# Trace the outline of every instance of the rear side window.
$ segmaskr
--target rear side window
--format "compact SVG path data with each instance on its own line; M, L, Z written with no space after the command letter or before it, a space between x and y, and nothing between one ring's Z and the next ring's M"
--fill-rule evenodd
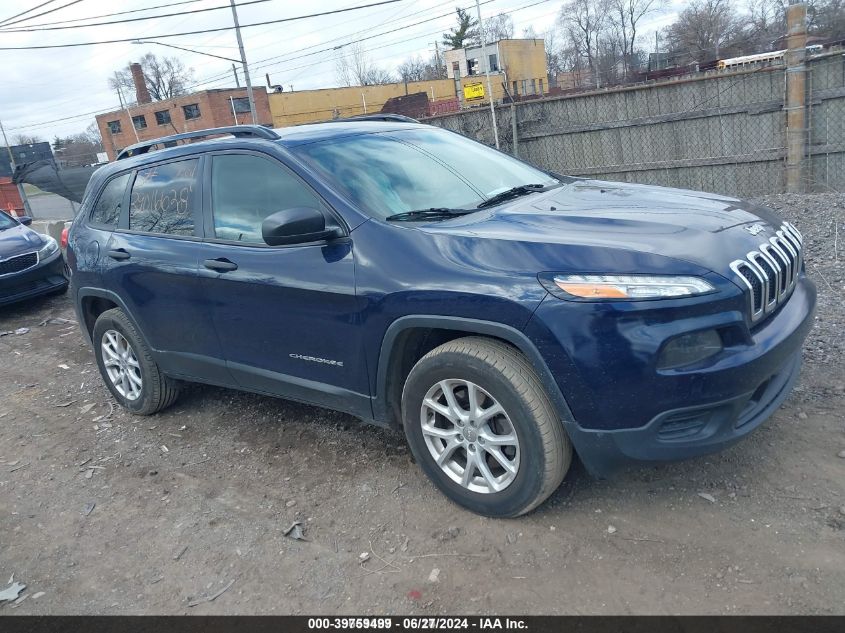
M127 173L117 177L108 182L93 208L91 215L91 223L101 226L115 228L119 220L122 203L130 175L131 174Z
M195 215L199 207L198 182L198 173L199 158L169 163L139 170L132 188L129 212L129 230L170 235L189 236L194 235Z
M324 209L322 202L303 182L279 163L253 155L232 155L214 155L212 166L212 204L215 236L219 239L264 244L261 229L262 221L271 214L284 209L296 207L308 207Z

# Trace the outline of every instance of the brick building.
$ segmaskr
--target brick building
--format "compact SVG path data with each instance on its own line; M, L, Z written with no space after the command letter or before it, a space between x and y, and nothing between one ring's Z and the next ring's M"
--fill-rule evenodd
M131 64L138 104L96 116L96 120L108 158L112 161L120 150L139 141L149 140L173 134L202 129L240 124L252 124L246 88L220 89L207 90L179 96L168 100L152 102L138 64ZM270 110L267 92L262 88L253 89L258 124L271 125L273 120Z

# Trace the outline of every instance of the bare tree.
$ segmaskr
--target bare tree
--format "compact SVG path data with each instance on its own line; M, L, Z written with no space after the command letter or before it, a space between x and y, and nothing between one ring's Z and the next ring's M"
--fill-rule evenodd
M438 60L433 56L426 62L419 56L415 56L407 59L396 68L401 81L405 82L422 81L427 81L446 77L445 70L442 66L438 66Z
M725 47L733 41L741 29L741 21L730 0L692 0L680 14L677 20L665 30L665 38L669 44L670 50L676 54L676 58L691 61L719 58Z
M67 166L81 166L97 163L97 153L103 151L98 131L94 139L91 135L91 126L84 132L75 134L65 137L56 136L52 144L55 156ZM92 126L96 129L96 122Z
M638 28L642 19L661 10L665 4L665 0L609 0L609 20L615 31L615 35L619 41L625 76L629 74L630 66L635 57Z
M146 86L153 100L158 101L166 100L187 93L190 85L194 80L194 72L192 68L186 68L182 62L176 57L160 57L148 52L140 60ZM121 89L126 100L134 103L135 87L131 72L128 65L124 69L116 72L114 76L109 79L109 86L113 89Z
M369 57L360 43L354 43L345 47L347 52L342 49L336 60L336 77L338 82L346 86L361 85L373 85L391 83L396 79L389 72L375 65Z
M598 46L598 39L606 27L607 13L607 0L569 0L561 9L559 16L559 23L579 54L585 58L588 68L595 69L595 62Z
M514 27L513 22L510 16L504 13L501 13L483 20L482 24L485 43L492 43L504 39L509 39L513 38L514 32Z
M12 141L16 145L26 145L38 143L43 142L43 139L36 135L18 134L13 137Z

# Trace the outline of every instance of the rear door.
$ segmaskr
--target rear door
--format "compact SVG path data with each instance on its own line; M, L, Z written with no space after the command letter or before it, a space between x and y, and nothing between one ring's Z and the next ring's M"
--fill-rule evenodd
M157 353L157 361L168 373L224 384L232 383L225 366L198 276L199 259L202 253L202 190L200 179L204 157L193 156L142 167L135 171L118 229L113 233L101 258L108 268L107 278L111 289L121 297L149 343Z
M206 250L199 268L225 358L233 377L245 388L324 405L369 416L371 412L359 323L359 307L355 292L353 244L349 238L326 242L272 247L265 244L260 231L263 220L276 211L294 207L315 207L334 219L332 210L310 187L277 159L258 153L243 151L211 154L207 173Z

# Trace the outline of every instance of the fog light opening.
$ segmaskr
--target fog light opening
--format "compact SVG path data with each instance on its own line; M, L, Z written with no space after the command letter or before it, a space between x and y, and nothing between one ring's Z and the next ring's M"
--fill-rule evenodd
M679 336L670 340L664 347L660 354L657 366L658 370L674 369L698 363L722 351L724 347L720 334L717 330L708 330Z

